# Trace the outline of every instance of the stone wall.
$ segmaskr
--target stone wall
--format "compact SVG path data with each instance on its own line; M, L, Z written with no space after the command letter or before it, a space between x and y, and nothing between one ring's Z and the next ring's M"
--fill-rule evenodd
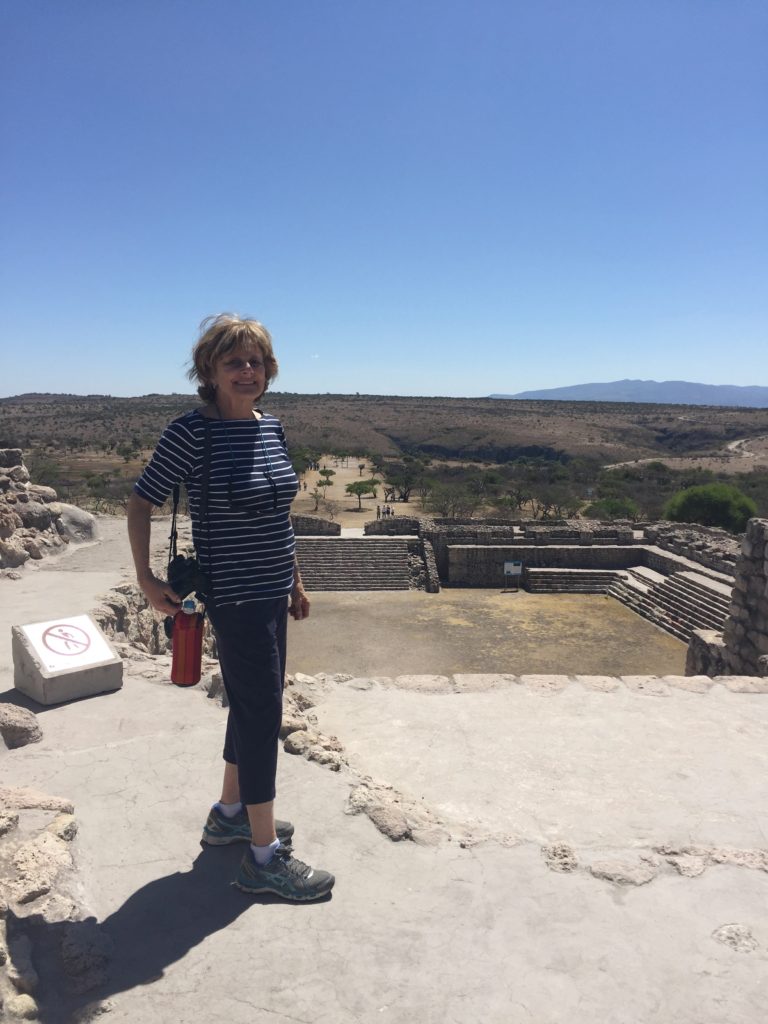
M448 548L456 546L520 546L521 550L533 546L542 546L588 548L600 546L624 547L643 542L635 537L630 523L605 523L593 520L553 521L545 524L534 519L513 524L489 525L482 520L463 524L422 521L420 533L433 544L439 574L443 581L457 582L450 576ZM582 565L555 561L531 562L537 567L615 567L597 558L594 562L587 561ZM522 559L522 554L507 554L509 559Z
M624 545L526 545L516 544L479 545L449 544L445 549L445 570L440 572L440 578L453 586L478 587L494 587L504 585L503 565L506 560L518 560L523 562L524 571L529 568L623 570L638 566L644 566L666 575L690 568L680 557L638 544ZM716 578L721 582L726 582L720 574L702 567L701 575Z
M425 570L425 589L427 593L438 593L440 590L440 580L437 568L434 550L432 543L423 537L421 541Z
M697 525L666 522L658 522L645 525L644 530L646 542L687 558L716 571L733 575L740 548L740 540L722 529Z
M95 521L90 514L73 506L58 501L56 491L51 488L32 483L20 449L0 449L0 569L10 571L20 568L28 561L42 559L45 555L59 551L71 541L92 539L95 532Z
M339 536L341 531L340 525L329 520L317 516L298 514L292 513L290 518L296 536Z
M505 582L503 570L505 561L522 560L524 568L626 569L643 563L642 549L632 546L602 546L588 547L570 546L474 545L450 544L446 550L448 572L440 574L442 581L448 580L451 586L466 587L503 587Z
M768 676L768 519L751 519L748 524L740 555L736 564L736 579L732 596L731 613L725 624L723 636L727 666L730 674Z
M382 519L369 521L364 524L364 535L389 536L418 535L420 531L421 520L417 517L403 516L393 516Z

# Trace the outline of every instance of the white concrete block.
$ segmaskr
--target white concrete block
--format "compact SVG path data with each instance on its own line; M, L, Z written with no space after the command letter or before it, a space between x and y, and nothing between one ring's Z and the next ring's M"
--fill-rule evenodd
M122 688L123 662L115 649L90 615L86 614L12 627L12 644L15 687L42 705L49 705Z

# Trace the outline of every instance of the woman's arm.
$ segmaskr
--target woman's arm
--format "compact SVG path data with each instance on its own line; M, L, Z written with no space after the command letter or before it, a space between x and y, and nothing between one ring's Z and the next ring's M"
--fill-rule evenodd
M291 594L290 613L297 621L308 617L310 612L310 601L304 589L298 564L296 557L294 557L294 580Z
M128 532L138 583L153 608L167 615L174 615L181 607L181 600L167 583L155 577L150 568L150 548L152 503L141 497L134 492L129 499L127 511Z

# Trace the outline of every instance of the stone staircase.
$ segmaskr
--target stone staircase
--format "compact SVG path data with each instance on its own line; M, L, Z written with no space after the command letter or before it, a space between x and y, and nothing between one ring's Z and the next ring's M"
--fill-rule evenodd
M650 569L640 566L625 570L526 569L524 583L530 593L587 593L606 594L615 598L640 615L684 642L688 642L694 629L711 629L722 631L730 606L730 591L727 586L691 571L680 571L668 576Z
M694 629L711 629L722 631L730 606L730 594L727 587L694 572L681 571L668 576L640 567L617 573L618 578L608 589L609 594L687 644Z
M605 594L622 573L616 570L596 570L537 568L527 568L524 575L524 586L532 593L590 593Z
M396 537L337 538L329 537L296 537L297 555L304 585L308 591L389 591L410 589L410 581L407 540Z

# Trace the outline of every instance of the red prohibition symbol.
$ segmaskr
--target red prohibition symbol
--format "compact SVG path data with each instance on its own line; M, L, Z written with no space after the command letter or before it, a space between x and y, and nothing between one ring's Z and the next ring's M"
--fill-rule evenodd
M42 636L43 644L52 652L59 655L75 656L84 653L90 646L91 641L89 635L79 627L68 624L57 624L45 630Z

